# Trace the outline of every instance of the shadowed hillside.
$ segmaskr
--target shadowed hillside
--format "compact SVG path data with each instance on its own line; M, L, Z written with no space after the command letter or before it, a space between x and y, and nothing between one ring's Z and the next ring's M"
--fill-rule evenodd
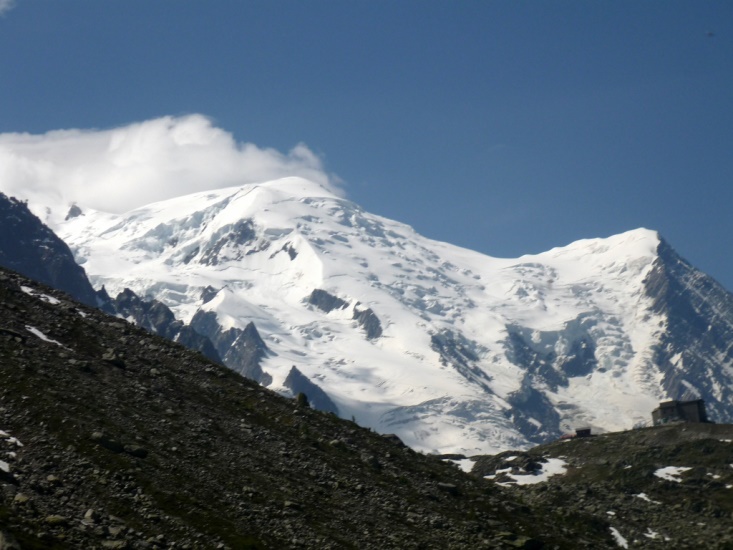
M610 540L604 531L565 535L500 489L433 457L420 455L392 440L304 405L304 400L287 400L196 354L120 320L70 301L66 296L6 271L0 271L0 532L8 549L12 540L23 548L508 548L568 547L584 540L589 548Z

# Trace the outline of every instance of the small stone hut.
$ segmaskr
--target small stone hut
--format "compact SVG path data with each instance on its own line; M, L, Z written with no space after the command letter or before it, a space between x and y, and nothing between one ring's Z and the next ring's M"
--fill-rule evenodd
M708 423L704 402L701 398L696 400L682 401L673 400L660 403L658 408L652 410L652 418L654 426L675 422Z

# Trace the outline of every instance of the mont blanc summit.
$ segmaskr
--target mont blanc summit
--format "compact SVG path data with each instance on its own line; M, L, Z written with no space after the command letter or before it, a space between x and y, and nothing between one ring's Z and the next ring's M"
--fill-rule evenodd
M212 340L226 365L286 394L305 393L314 405L384 433L396 433L408 446L428 452L486 453L543 441L580 426L616 431L645 422L660 399L704 397L714 419L731 421L733 413L728 397L733 383L733 361L726 336L733 334L733 299L723 288L682 260L655 231L640 229L603 239L584 240L540 254L502 260L422 237L408 226L369 213L317 183L297 176L261 183L201 192L140 207L120 215L79 207L55 227L85 269L95 287L114 295L126 289L162 301L183 321Z

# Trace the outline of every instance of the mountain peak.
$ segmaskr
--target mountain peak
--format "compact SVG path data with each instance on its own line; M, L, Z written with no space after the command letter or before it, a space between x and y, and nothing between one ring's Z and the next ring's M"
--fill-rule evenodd
M396 432L412 447L431 452L486 452L546 439L579 422L601 429L621 429L643 421L664 391L651 350L658 344L663 313L654 311L644 284L658 257L660 238L654 230L638 229L603 239L586 239L539 254L513 259L499 259L424 238L406 225L370 214L317 183L301 178L285 178L262 183L204 192L155 203L112 218L89 213L64 223L61 229L96 284L117 293L127 286L139 295L160 300L185 322L195 320L199 330L220 345L219 353L233 369L246 372L288 394L295 365L300 385L326 394L340 414L381 431ZM229 356L224 345L253 324L268 352L251 354L244 348ZM611 384L616 388L600 407L596 395ZM327 297L340 307L324 307L312 297Z
M601 258L605 260L618 258L622 260L646 257L651 258L656 256L658 247L661 241L661 237L657 231L642 228L638 228L604 238L581 239L564 246L554 248L540 255L563 257L569 257L574 255Z

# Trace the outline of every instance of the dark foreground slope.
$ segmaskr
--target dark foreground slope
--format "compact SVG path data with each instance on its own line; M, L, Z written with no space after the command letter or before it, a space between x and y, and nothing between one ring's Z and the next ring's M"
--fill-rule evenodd
M590 526L577 533L564 533L502 490L431 457L422 456L385 437L281 397L200 356L122 321L69 301L67 297L4 270L0 273L0 546L28 548L405 548L602 547L613 544L607 532ZM20 289L22 284L36 289L34 296Z
M590 524L610 531L612 527L626 540L629 548L672 548L676 549L733 548L733 425L701 424L676 424L556 442L536 447L527 452L508 452L477 460L472 473L482 476L496 475L496 483L514 483L509 474L519 475L537 471L551 458L561 458L567 465L567 471L542 483L510 486L514 498L521 499L538 515L553 516L563 528L580 531Z

